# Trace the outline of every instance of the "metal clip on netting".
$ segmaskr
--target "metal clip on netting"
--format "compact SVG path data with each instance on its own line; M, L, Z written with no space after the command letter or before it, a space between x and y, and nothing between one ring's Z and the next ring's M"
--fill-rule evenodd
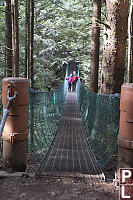
M93 152L95 155L98 161L100 166L103 167L108 163L112 156L116 148L118 141L119 126L120 110L120 95L118 94L105 95L101 94L92 93L88 91L81 85L80 81L79 80L77 87L77 96L80 108L81 115L83 123L84 128Z
M11 102L17 97L17 93L15 90L15 93L13 97L10 97L9 94L9 90L7 93L7 97L8 101L6 109L5 108L4 113L1 121L0 128L0 138L1 136L6 122L7 117L9 113L9 110Z

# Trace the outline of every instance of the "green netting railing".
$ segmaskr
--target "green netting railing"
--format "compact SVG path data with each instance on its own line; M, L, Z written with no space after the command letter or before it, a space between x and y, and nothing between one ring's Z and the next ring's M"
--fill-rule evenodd
M80 81L78 81L77 86L77 96L80 108L81 116L83 122L83 126L87 135L89 143L90 143L92 150L96 157L99 162L99 165L103 168L108 163L112 156L114 151L116 148L118 140L119 125L120 111L120 94L104 95L100 94L92 93L88 91L81 85Z
M29 133L28 148L30 152L33 152L45 154L50 147L53 140L58 127L58 126L62 113L66 97L67 87L67 82L65 81L61 88L57 90L49 92L45 92L30 90L29 114Z

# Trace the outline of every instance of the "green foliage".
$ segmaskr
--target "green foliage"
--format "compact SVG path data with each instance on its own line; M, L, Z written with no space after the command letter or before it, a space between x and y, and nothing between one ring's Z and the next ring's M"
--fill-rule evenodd
M49 89L54 89L56 84L57 88L62 82L64 78L65 74L65 69L63 69L63 73L57 73L61 70L64 63L68 63L71 59L79 62L80 72L80 76L86 87L89 87L89 74L90 58L91 36L92 9L92 1L84 0L85 1L77 0L48 0L46 1L42 0L40 1L35 1L35 20L34 43L34 64L35 84L35 88L45 90ZM19 24L20 54L20 76L23 77L25 68L25 5L25 1L19 1ZM5 74L5 13L0 11L0 66L2 70L0 72L0 78L2 79ZM104 21L105 16L105 12L103 9L102 13L103 13L102 21ZM0 9L4 10L3 4Z
M91 35L91 28L90 30L91 23L92 11L91 2L85 1L79 1L69 0L67 1L61 1L51 2L51 1L44 3L39 2L36 8L36 19L35 40L35 44L36 50L41 49L36 55L36 59L37 63L40 63L40 69L47 68L54 66L55 64L61 67L63 63L68 61L74 59L79 62L80 60L80 64L86 66L86 72L89 67L89 56L90 42L89 38Z
M4 4L4 0L0 0L0 6L3 6Z

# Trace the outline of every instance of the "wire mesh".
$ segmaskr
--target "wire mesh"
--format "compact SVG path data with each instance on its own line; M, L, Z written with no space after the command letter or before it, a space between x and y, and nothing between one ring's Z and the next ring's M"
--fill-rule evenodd
M77 86L77 96L80 108L81 116L83 122L83 126L92 149L99 163L100 167L102 167L102 168L106 166L110 160L117 146L118 140L119 125L120 113L120 95L118 94L105 95L101 94L92 93L88 91L81 85L80 81L78 81Z
M28 150L31 152L33 152L45 154L48 150L50 147L55 135L62 113L63 110L66 97L66 91L67 85L64 81L64 83L60 89L54 91L48 92L44 92L32 90L30 90L29 114L29 129Z

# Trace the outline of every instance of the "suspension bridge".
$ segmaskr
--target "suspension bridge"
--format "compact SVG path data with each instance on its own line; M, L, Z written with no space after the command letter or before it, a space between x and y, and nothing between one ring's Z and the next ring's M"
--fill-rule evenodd
M78 79L76 92L67 92L68 83L66 79L59 90L44 92L30 89L29 118L29 128L28 151L39 155L43 158L35 175L45 175L68 176L72 175L75 176L79 175L81 176L86 174L91 175L100 175L105 166L108 164L117 145L119 128L120 102L120 94L106 95L91 93L84 88ZM67 66L66 77L70 73L75 70L74 68Z

